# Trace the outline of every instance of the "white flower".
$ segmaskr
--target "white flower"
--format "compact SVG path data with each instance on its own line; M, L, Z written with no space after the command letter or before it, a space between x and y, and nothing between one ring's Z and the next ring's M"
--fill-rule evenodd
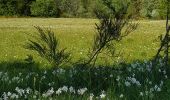
M140 92L140 96L143 96L143 92Z
M157 70L160 72L161 72L161 69Z
M65 73L65 70L61 68L56 71L60 74L61 74Z
M8 100L8 97L6 93L4 91L3 96L3 100Z
M137 67L136 64L131 64L132 68L136 69L135 68Z
M100 96L101 99L102 97L102 99L106 97L106 94L102 93Z
M159 93L161 90L161 88L158 87L157 90Z
M68 87L67 86L63 86L62 89L65 93L66 92L68 91Z
M19 76L23 75L21 74L23 73L19 73Z
M130 73L132 71L131 67L129 67L128 70Z
M81 88L83 89L78 89L78 91L77 91L79 95L83 95L87 90L87 88Z
M90 99L88 100L93 100L94 94L92 92L90 95Z
M136 81L137 86L141 86L140 82L138 81Z
M116 82L117 81L121 80L120 79L120 76L117 76Z
M156 91L158 89L158 85L155 85L154 90Z
M126 81L125 84L127 87L131 86L130 82Z
M150 80L149 84L152 85L152 82Z
M47 74L47 71L44 71L44 74Z
M150 88L150 92L153 92L154 90L154 88Z
M148 95L150 93L147 91L145 91L145 94Z
M36 99L36 95L33 95L33 98Z
M10 91L9 93L8 91L7 96L11 96L12 95Z
M53 71L52 74L55 75L56 73L56 71Z
M44 94L42 95L45 97L51 96L54 92L54 89L52 88L50 89Z
M118 97L123 98L125 96L122 94Z
M56 92L57 95L60 95L62 93L62 89L60 87Z
M17 86L15 89L19 94L21 96L26 92L22 89L19 89Z
M112 78L113 76L111 73L110 77Z
M41 79L45 79L47 77L43 76L42 77Z
M136 83L136 79L135 78L131 78L132 83Z
M52 83L48 83L48 86L52 86Z
M166 74L166 70L164 70L163 73Z
M12 81L18 81L19 79L19 77L14 77L13 76Z
M75 91L73 87L71 86L69 89L70 93L75 93Z
M19 96L14 93L10 96L11 99L15 99L16 98L17 100Z
M163 81L161 81L160 86L163 86Z
M52 94L54 93L54 89L52 88L48 91Z
M31 90L29 87L26 89L26 93L29 94Z

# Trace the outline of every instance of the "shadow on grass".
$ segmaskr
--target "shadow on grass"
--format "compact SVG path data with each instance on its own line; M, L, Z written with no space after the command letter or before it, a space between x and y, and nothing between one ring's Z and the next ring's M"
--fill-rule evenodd
M6 72L15 71L19 71L17 72L22 71L36 71L40 70L40 64L38 63L31 63L24 61L4 61L0 63L0 71L8 71Z
M87 87L90 93L94 93L98 95L100 94L102 90L109 91L109 89L115 88L113 84L118 84L116 78L117 80L117 76L121 75L126 76L126 74L127 68L131 66L131 63L122 63L118 65L109 66L99 65L101 66L91 67L89 66L91 65L85 66L82 64L78 63L74 64L69 67L64 67L64 65L62 69L55 69L51 68L43 69L41 64L34 62L31 63L26 61L12 61L8 62L1 62L0 65L0 73L1 71L8 72L10 77L8 78L13 79L14 76L19 76L19 73L22 73L22 76L19 77L25 80L19 83L14 83L7 85L9 82L2 81L2 83L0 80L0 84L3 83L0 87L1 91L0 92L1 95L4 91L14 91L16 87L20 87L22 88L29 87L32 89L38 90L43 93L45 91L52 87L48 84L53 84L54 89L56 90L61 87L66 86L72 86L77 90L81 88ZM145 63L142 61L138 61L138 63ZM29 75L28 79L26 77Z

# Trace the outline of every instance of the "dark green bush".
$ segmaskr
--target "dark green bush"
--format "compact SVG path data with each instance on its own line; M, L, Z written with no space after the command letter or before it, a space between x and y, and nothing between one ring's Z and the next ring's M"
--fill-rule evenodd
M7 1L4 0L0 1L0 15L11 16L12 15L16 15L17 13L15 9L15 6L12 4L15 4L14 0L11 0Z
M54 17L57 17L57 8L55 3L54 0L37 0L31 4L31 15L36 16L48 17L48 16L52 17L50 16Z
M30 14L30 4L35 0L0 0L0 15L7 16L17 16L15 15L20 16L29 16Z
M100 0L0 0L0 15L7 16L33 16L50 17L76 17L95 18L94 10L100 8L102 8L96 3L100 3ZM129 6L130 8L128 12L128 13L132 13L133 18L138 18L138 19L142 17L142 18L159 19L165 19L166 17L166 12L167 0L125 0L130 2ZM117 0L111 0L114 2ZM126 1L122 1L123 3Z

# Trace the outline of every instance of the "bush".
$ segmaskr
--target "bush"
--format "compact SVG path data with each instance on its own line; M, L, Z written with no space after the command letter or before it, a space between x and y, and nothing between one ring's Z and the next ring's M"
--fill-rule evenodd
M148 16L148 12L147 9L142 9L140 12L140 16L143 17L147 17Z
M151 14L152 18L157 19L159 19L160 15L157 9L154 9Z
M15 15L19 16L17 15L22 16L24 16L22 15L26 16L30 15L30 4L31 4L33 0L28 0L30 1L26 0L0 0L0 15L7 16L17 16Z
M61 49L60 51L59 47L58 49L59 45L58 41L54 33L50 30L43 30L43 29L39 27L35 27L39 33L38 36L33 36L35 40L28 40L30 41L26 44L25 48L31 50L36 51L40 56L41 57L47 60L48 60L48 61L52 66L53 67L58 67L63 64L63 63L68 62L70 54L65 52L65 49Z
M54 1L55 0L37 0L31 4L31 15L36 16L41 16L50 17L48 16L52 17L50 16L57 17L57 10L56 5Z
M15 9L16 9L14 5L12 4L15 3L13 0L5 1L1 0L3 1L0 1L0 15L11 16L12 15L16 15L17 13Z
M167 6L169 6L170 6L170 5L170 4L168 5L166 4L168 4L166 0L160 0L159 10L160 18L162 19L166 19L167 11ZM170 9L170 7L169 7L169 11ZM170 15L169 14L169 16L170 16Z

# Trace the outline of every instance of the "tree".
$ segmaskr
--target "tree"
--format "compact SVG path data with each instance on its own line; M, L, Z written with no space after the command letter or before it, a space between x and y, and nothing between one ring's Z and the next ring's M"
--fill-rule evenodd
M54 0L37 0L31 4L31 14L34 16L39 16L46 17L50 16L57 17L57 11L56 6Z
M135 18L139 18L140 16L140 12L142 8L141 4L142 6L142 0L131 0L130 8L130 12L128 12L133 14L131 15Z
M94 41L91 53L88 62L87 60L87 64L91 63L93 60L95 65L96 60L98 57L98 56L102 51L105 48L109 49L109 45L112 45L112 42L116 41L120 41L122 38L126 36L134 30L136 29L137 25L138 24L135 24L131 23L131 17L133 17L129 14L128 13L129 3L124 1L125 0L102 0L103 5L104 3L103 7L99 7L102 9L96 9L95 13L97 18L98 18L100 23L98 24L96 24L96 29L97 31L94 37ZM111 48L114 49L116 48Z
M16 5L16 9L17 7L18 14L22 15L27 16L31 15L30 6L31 5L33 1L36 1L34 0L17 0Z
M159 3L160 5L159 0L143 0L142 3L142 8L140 12L141 12L141 16L144 17L151 18L155 17L159 17L159 11L158 13Z
M160 55L160 54L163 50L163 55L166 68L169 64L169 55L170 51L169 53L170 41L170 36L169 32L170 32L169 20L170 6L170 0L165 1L167 2L166 7L166 32L164 38L160 38L161 42L160 44L160 48L159 48L154 60L153 59L154 64L158 59Z
M30 3L31 5L32 1L36 1L34 0L1 0L0 3L0 15L10 15L10 16L15 15L24 16L22 15L26 16L29 16L31 14L30 11Z
M0 15L6 15L4 16L9 15L16 15L17 13L15 6L15 5L12 4L16 4L16 1L12 0L7 0L9 1L5 0L0 0Z
M160 19L166 19L167 13L166 9L167 10L168 3L169 5L170 6L170 4L166 1L168 0L160 0L159 3L159 9ZM170 19L170 15L169 13L169 17ZM170 9L170 8L169 6L169 11Z

